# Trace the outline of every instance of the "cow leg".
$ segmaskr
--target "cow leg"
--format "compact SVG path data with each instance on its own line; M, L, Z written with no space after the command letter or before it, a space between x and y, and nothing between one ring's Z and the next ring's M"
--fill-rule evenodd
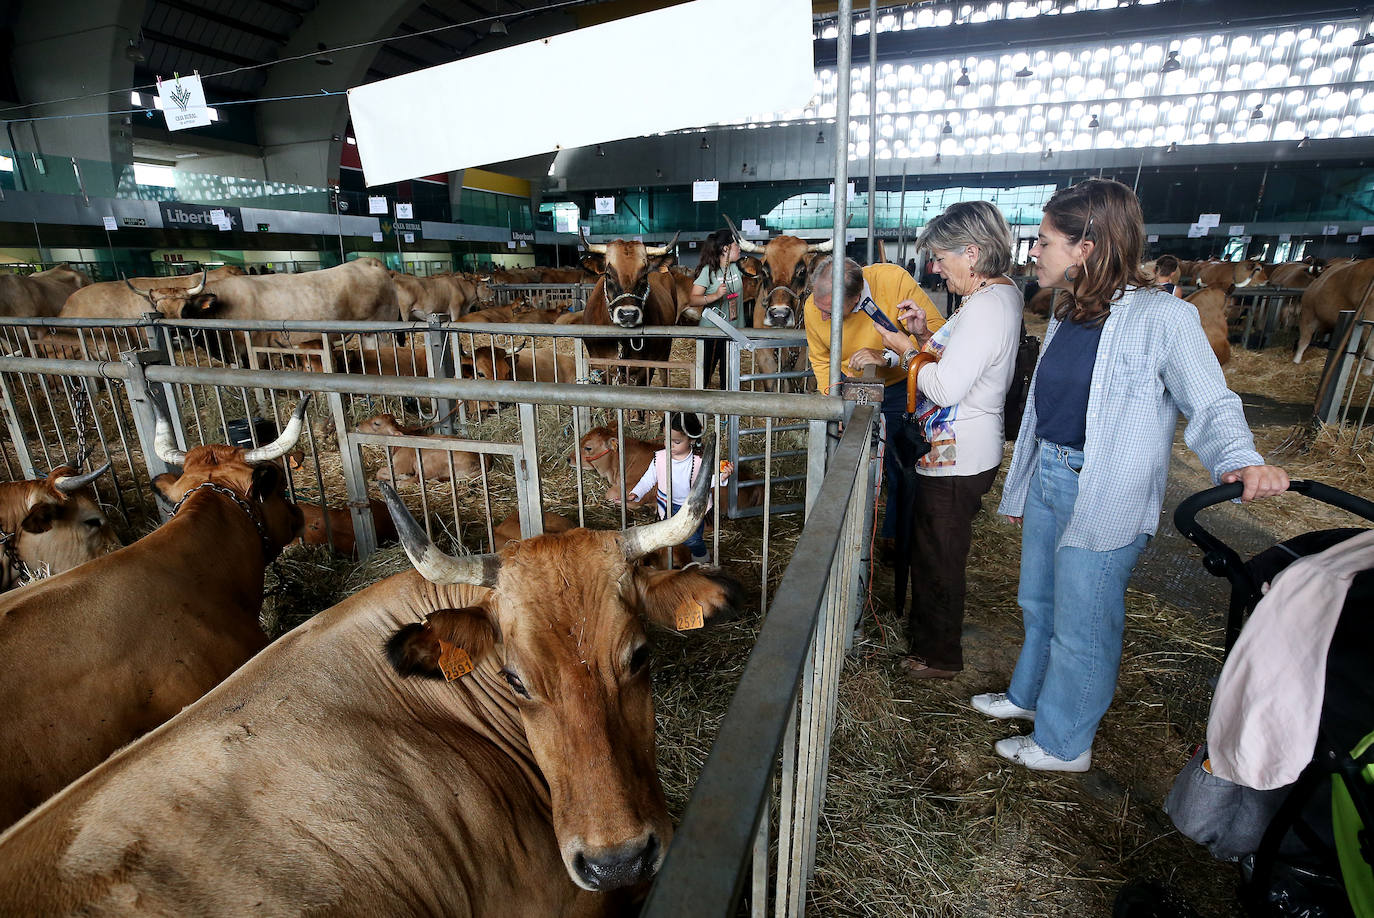
M1318 322L1315 315L1304 312L1300 325L1299 337L1294 359L1294 364L1301 364L1304 353L1311 341L1318 327Z

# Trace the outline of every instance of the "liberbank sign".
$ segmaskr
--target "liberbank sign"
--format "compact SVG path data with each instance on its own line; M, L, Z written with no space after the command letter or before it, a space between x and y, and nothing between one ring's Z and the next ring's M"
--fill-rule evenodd
M164 228L209 229L219 229L211 211L221 211L229 224L228 229L232 231L244 231L240 207L214 207L176 202L158 201Z

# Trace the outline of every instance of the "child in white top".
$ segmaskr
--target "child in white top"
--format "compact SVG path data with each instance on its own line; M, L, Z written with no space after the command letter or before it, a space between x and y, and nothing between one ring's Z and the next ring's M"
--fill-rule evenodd
M639 502L656 486L658 493L657 503L659 518L664 518L678 511L689 495L692 483L700 473L702 457L694 452L694 444L699 441L704 431L704 424L699 415L678 413L670 417L670 449L656 451L653 461L639 481L629 492L631 499ZM684 543L691 552L691 560L696 563L708 563L709 555L703 536L705 518ZM724 486L734 472L734 465L726 460L722 465L716 486ZM671 478L672 510L668 505L669 473ZM670 474L667 459L670 451L672 459Z

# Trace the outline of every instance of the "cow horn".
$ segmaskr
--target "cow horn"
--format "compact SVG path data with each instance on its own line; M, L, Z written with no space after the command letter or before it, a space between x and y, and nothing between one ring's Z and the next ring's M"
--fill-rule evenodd
M153 399L156 418L154 442L154 451L158 458L169 465L178 466L184 465L186 453L177 448L170 422L159 403Z
M606 255L607 249L607 244L595 244L591 243L586 239L584 230L579 227L579 236L583 244L589 253Z
M765 249L765 246L759 246L745 239L728 216L729 215L722 214L732 232L734 238L743 253L756 254L762 253Z
M834 245L834 239L832 238L819 243L813 243L808 245L807 252L812 254L821 253L829 253L833 251Z
M687 540L705 517L711 486L718 476L715 437L705 437L703 443L701 470L680 510L668 519L631 528L622 533L622 546L626 559L633 561L659 549L680 544Z
M147 299L155 308L156 304L150 291L141 290L133 285L126 277L125 282L129 289L142 298Z
M204 288L208 274L208 269L203 268L201 282L195 286L187 290L187 296L195 296L201 293Z
M90 472L80 475L57 477L53 482L54 488L64 493L70 493L80 490L88 485L111 468L111 463L107 461L104 465Z
M662 256L668 254L675 246L680 235L680 231L664 246L645 246L646 255L653 256Z
M297 406L286 428L274 442L245 451L243 458L245 462L250 463L275 460L286 454L296 444L303 426L304 417L313 393L307 393Z
M413 517L391 484L383 482L380 486L384 499L405 551L413 566L427 581L438 584L465 584L488 587L495 586L500 567L500 556L496 554L450 556L437 549L429 538L421 524Z

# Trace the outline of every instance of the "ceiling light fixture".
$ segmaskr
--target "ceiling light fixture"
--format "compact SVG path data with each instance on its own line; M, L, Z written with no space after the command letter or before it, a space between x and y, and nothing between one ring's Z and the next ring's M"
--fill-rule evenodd
M818 144L825 144L824 132L822 131L818 131L816 142Z
M947 135L953 133L952 128L948 120L946 120L943 125L941 129L941 133Z
M698 148L703 151L707 151L710 150L710 145L706 137L704 135Z
M1177 71L1182 69L1182 65L1177 59L1179 51L1172 50L1167 53L1167 58L1160 69L1162 73L1168 73Z
M1297 148L1300 149L1304 148L1308 146L1310 141L1310 137L1306 135L1297 143Z
M1014 74L1014 78L1028 78L1033 76L1034 72L1027 66L1024 66Z
M489 31L489 35L506 35L509 33L503 19L497 18L490 24ZM499 8L499 4L493 4L493 13L497 12Z
M934 165L940 165L942 162L942 155L939 153L937 153L934 160Z
M1374 45L1374 33L1366 32L1363 36L1352 43L1352 47L1365 47L1370 45Z
M961 87L966 87L970 85L971 81L969 77L969 71L967 67L963 67L961 70L961 74L955 82L955 85Z
M663 172L661 168L656 168L656 178L661 179L663 178Z
M333 59L326 53L328 50L326 43L320 42L317 45L318 56L315 57L315 63L322 66L329 66L334 63Z
M1249 116L1251 121L1261 120L1264 116L1262 106L1257 104Z
M604 149L602 145L598 144L596 148L596 155L600 157L604 157L605 153Z
M1096 113L1093 113L1087 127L1090 129L1096 129L1100 127L1100 122Z
M130 38L127 46L124 50L124 55L129 62L136 63L140 63L146 61L146 56L142 50L137 39Z
M1178 147L1177 142L1171 142L1168 146L1165 151L1166 154L1173 154L1178 152Z

